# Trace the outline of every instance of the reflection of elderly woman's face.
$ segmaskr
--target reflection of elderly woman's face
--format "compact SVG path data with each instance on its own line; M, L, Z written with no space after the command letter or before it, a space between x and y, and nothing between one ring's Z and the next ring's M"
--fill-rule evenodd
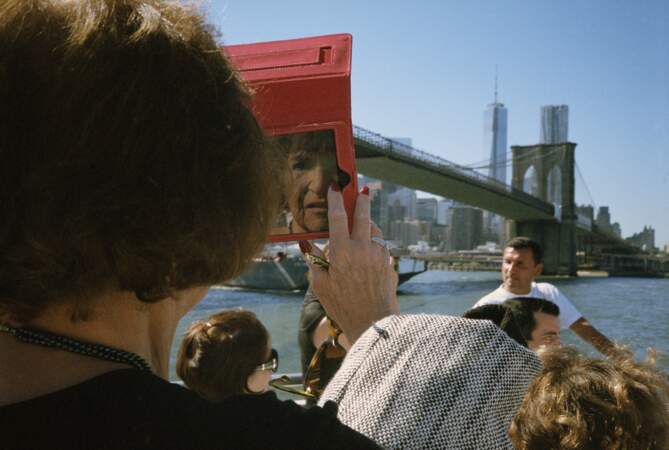
M301 136L293 141L292 149L289 153L288 158L287 188L286 193L288 207L293 217L293 221L291 225L291 233L324 231L328 229L327 204L327 190L331 183L337 181L336 151L334 144L334 137L331 131L326 132L302 133L308 137Z

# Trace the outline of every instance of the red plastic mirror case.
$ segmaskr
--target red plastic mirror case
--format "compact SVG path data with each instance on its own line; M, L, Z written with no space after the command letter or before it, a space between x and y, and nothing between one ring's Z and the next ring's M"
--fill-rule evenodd
M347 33L298 39L229 46L224 47L223 51L254 92L252 108L257 119L266 132L280 140L286 135L305 136L322 136L330 133L322 133L328 129L333 132L339 183L343 178L348 180L342 191L351 229L357 189L354 142L352 132L350 78L352 37ZM284 230L275 229L268 239L273 242L326 238L329 233L316 226L303 232L298 225ZM316 210L327 226L327 215L317 200L313 200L311 213ZM316 145L325 145L322 138ZM293 167L303 167L303 161ZM311 201L302 199L303 203ZM295 212L292 217L301 213Z

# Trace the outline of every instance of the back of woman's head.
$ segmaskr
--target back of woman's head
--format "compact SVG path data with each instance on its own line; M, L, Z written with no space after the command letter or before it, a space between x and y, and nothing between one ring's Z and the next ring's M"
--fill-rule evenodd
M543 370L530 387L521 407L510 428L510 435L516 450L563 449L567 450L594 449L644 450L669 448L669 385L666 375L655 369L652 363L636 363L628 351L620 349L609 359L594 359L579 354L576 350L562 347L541 350L539 354L544 364Z
M103 289L132 291L143 301L157 301L188 287L211 284L237 275L261 246L274 215L275 193L271 181L274 177L262 132L246 106L250 97L219 49L208 27L194 9L175 2L128 0L7 0L0 3L0 237L0 316L28 321L56 299L84 300L90 293Z
M247 379L267 357L269 335L266 329L252 312L243 310L229 310L213 315L206 320L194 323L186 332L180 347L177 364L177 373L187 386L207 400L218 402L232 395L247 392Z

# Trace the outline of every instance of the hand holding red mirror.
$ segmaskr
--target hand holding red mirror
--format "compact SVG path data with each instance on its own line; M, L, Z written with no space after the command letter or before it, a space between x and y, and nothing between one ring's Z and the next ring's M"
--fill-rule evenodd
M364 193L357 196L352 232L349 233L348 220L341 193L331 188L328 192L328 214L330 234L328 262L330 267L326 269L309 261L313 291L320 300L328 316L335 320L352 343L374 322L392 314L400 313L396 295L398 277L395 271L387 248L372 240L372 236L381 238L381 231L370 221L370 197ZM310 245L310 253L323 258L322 252L314 245Z

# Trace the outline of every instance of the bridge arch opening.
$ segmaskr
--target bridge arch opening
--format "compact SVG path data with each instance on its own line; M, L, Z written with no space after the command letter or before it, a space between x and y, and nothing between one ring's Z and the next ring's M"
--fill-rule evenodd
M547 178L547 201L553 204L555 208L556 214L559 218L559 211L561 210L562 202L562 175L561 170L556 164L550 171Z
M555 208L555 218L559 220L562 216L562 172L556 163L548 173L548 177L546 180L546 200L550 203L552 203Z
M523 178L523 191L531 195L539 197L539 185L537 172L534 165L530 165L526 171Z

